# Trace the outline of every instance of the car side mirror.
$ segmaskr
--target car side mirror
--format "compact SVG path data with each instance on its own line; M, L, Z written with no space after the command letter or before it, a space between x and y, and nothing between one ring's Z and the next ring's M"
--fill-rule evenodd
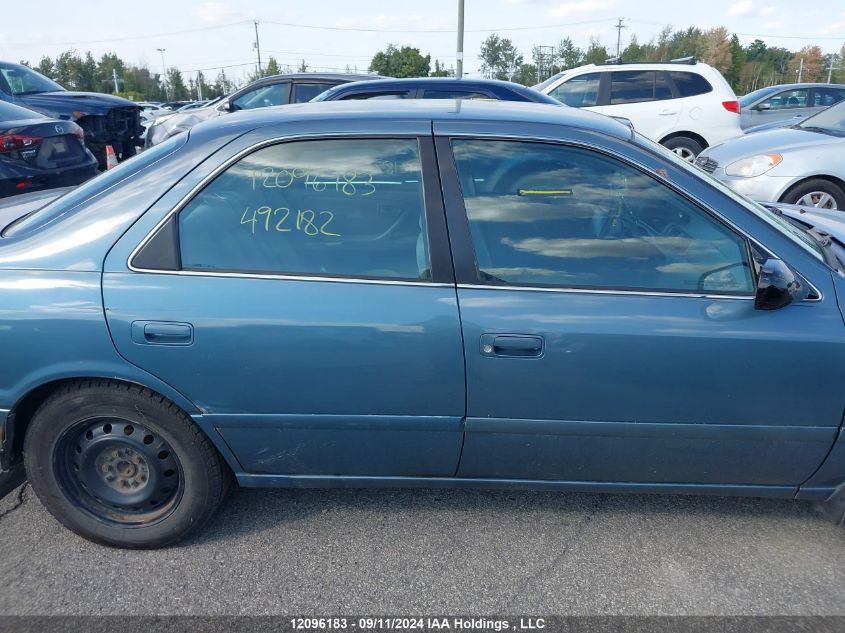
M751 109L758 111L766 111L771 109L771 104L767 103L761 103L756 105Z
M760 271L755 299L755 308L759 310L776 310L784 307L794 302L801 301L807 298L809 291L804 282L798 278L788 266L781 260L772 258L765 261L762 266Z
M233 101L228 101L224 103L223 108L226 112L234 112L238 110L238 108L234 103Z

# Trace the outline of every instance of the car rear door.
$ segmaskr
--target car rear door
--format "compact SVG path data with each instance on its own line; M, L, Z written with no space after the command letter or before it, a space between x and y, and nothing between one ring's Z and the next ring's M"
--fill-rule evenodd
M684 100L674 99L668 78L664 71L646 70L632 70L609 72L609 96L608 103L603 110L603 114L627 118L631 121L638 132L651 139L658 141L677 129L677 125L683 114L684 108Z
M219 174L209 168L175 190L148 212L109 255L103 280L105 309L115 344L124 357L178 389L204 413L197 420L222 438L249 475L334 476L452 476L460 454L465 398L461 333L429 122L395 126L395 133L363 137L343 125L321 121L315 136L267 145L265 139L289 135L290 127L247 134L228 155L217 160Z
M708 195L709 186L670 163L621 143L573 130L525 128L525 138L476 138L471 124L437 122L435 130L457 277L467 365L467 416L465 441L458 476L468 478L552 480L597 487L633 484L659 489L754 490L760 494L791 494L823 461L839 429L845 400L838 386L845 377L844 331L827 269L816 257L769 228L766 235L822 289L817 300L769 312L754 310L754 262L748 240L731 225L682 191ZM728 198L719 199L731 222L766 228L767 224L738 211ZM571 143L531 142L531 135L572 139ZM615 154L633 155L633 164Z

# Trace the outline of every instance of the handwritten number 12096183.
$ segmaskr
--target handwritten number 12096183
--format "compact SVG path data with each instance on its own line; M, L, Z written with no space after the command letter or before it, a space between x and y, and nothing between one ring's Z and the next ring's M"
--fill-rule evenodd
M304 183L305 188L317 192L323 192L329 190L348 196L359 196L366 197L375 194L377 189L373 180L373 174L349 171L335 177L320 177L303 169L296 168L290 169L276 169L272 167L266 167L260 170L253 170L251 176L253 190L260 189L288 189L299 181Z

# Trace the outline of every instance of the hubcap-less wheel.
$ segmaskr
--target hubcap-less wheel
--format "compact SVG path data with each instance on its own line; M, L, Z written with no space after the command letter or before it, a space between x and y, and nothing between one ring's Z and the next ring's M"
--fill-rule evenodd
M798 199L796 204L802 206L813 207L832 210L837 210L838 208L835 198L828 193L821 191L815 191L807 194Z
M151 524L168 516L178 504L183 488L183 477L178 460L165 439L143 426L116 418L97 418L84 421L68 429L57 442L55 463L57 479L67 495L74 503L102 521L125 526Z
M686 147L677 147L672 150L677 156L688 162L694 163L696 157L695 153Z

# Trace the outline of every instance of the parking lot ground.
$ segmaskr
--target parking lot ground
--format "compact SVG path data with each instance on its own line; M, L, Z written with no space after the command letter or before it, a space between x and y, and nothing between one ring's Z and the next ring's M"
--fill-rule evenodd
M810 504L788 501L730 498L449 490L238 490L208 527L190 541L169 549L145 552L108 549L82 540L56 523L26 484L0 500L0 614L438 614L447 613L477 615L531 613L574 615L624 614L845 615L845 531L819 518Z

